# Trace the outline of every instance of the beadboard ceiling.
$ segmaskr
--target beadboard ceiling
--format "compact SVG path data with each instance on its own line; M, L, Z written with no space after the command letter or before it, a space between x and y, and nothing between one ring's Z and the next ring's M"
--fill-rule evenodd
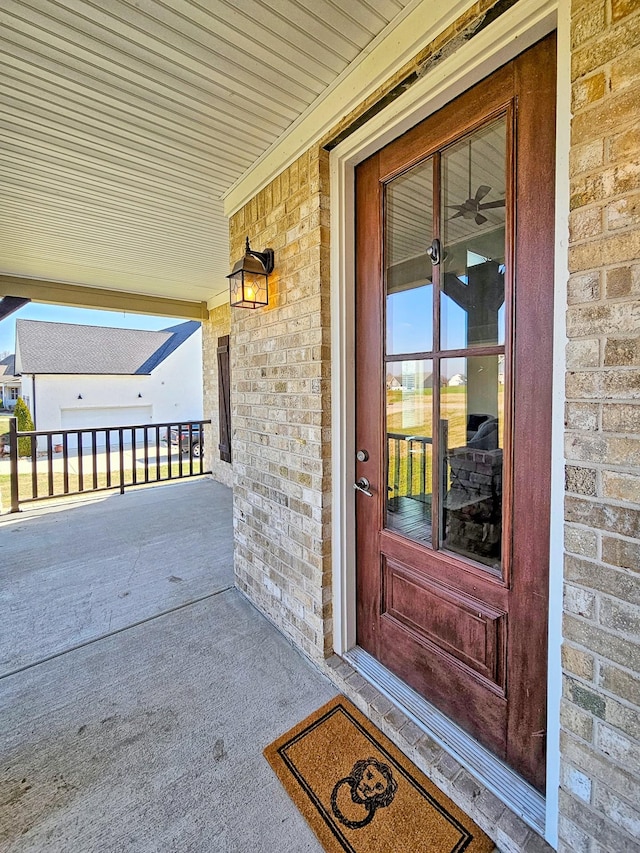
M228 258L228 226L221 197L357 61L362 52L397 26L417 0L154 0L3 0L0 10L0 173L0 273L157 296L214 303L225 299Z

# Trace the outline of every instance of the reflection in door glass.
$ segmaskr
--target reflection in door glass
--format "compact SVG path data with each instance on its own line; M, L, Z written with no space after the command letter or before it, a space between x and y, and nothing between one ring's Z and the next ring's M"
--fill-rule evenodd
M393 354L429 352L432 348L432 319L433 289L431 280L432 270L426 250L433 238L433 160L429 159L391 182L386 188L386 325L386 353Z
M432 453L432 363L429 359L387 363L386 392L387 410L387 500L386 527L413 539L426 543L431 543L431 503L433 458Z
M447 150L442 157L442 187L443 275L440 311L441 321L441 349L455 349L504 343L504 299L506 192L506 122L503 118L476 132Z
M444 548L498 570L502 563L502 496L504 409L504 360L501 355L479 357L442 359L441 406L441 469L445 492L440 511L440 529L441 543Z

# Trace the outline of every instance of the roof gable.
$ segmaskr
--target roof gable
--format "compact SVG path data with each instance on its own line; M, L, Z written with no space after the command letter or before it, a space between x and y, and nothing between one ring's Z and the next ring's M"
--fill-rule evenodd
M25 374L78 374L123 375L149 374L197 330L200 326L199 322L189 321L161 331L149 331L26 320L16 320L16 370Z
M7 356L0 360L0 376L6 379L15 377L15 355L11 354Z

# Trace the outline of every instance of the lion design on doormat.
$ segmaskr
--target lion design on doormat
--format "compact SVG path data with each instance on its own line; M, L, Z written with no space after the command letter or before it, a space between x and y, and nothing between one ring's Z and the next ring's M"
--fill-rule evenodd
M389 767L375 758L371 757L357 761L354 765L349 776L338 781L332 790L331 803L332 812L339 822L351 829L358 829L367 825L372 821L377 809L389 806L393 800L397 789L397 784ZM352 820L346 817L338 805L338 796L341 788L347 784L350 788L351 799L355 804L363 806L366 811L365 817L360 820Z

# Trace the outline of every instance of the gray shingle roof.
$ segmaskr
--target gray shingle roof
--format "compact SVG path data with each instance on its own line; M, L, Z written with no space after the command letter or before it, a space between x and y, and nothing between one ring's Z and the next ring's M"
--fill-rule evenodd
M28 320L16 320L16 368L24 374L112 374L129 375L150 373L201 326L199 322L189 321L161 331L147 331Z
M0 375L6 379L15 377L15 356L11 354L0 360Z

